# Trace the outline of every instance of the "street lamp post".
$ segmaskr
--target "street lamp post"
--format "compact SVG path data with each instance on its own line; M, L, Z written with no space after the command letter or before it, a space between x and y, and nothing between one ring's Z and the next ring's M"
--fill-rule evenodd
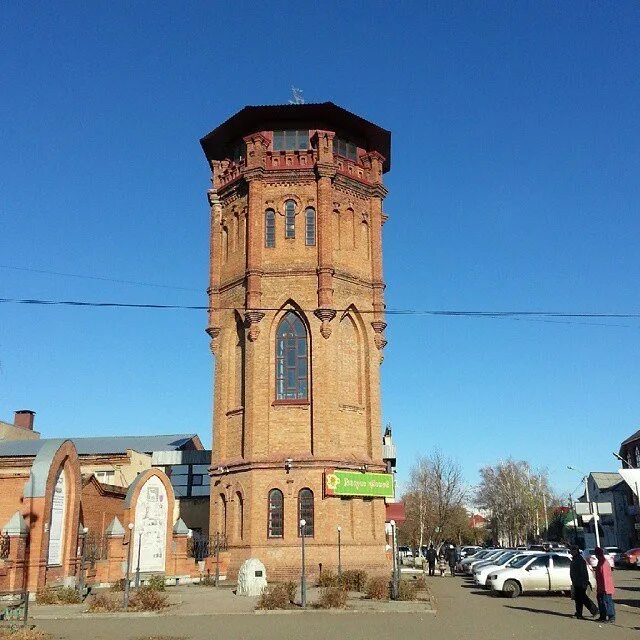
M596 542L596 546L600 548L600 539L598 522L599 518L597 502L591 503L588 482L588 476L586 473L583 478L584 482L585 490L585 496L587 501L591 509L591 504L593 504L593 513L594 523ZM577 471L579 470L572 466L566 466L570 470Z
M82 531L82 544L80 558L80 567L78 584L78 588L81 599L83 596L85 581L85 565L86 551L87 539L89 528L87 527L83 527Z
M392 592L391 594L392 600L397 600L399 588L399 570L397 553L396 534L396 525L395 520L391 520L390 522L392 537L392 556L393 560L392 565Z
M137 589L140 585L140 569L141 547L141 541L142 533L138 533L138 538L137 563L136 567L135 580L135 586Z
M124 590L124 609L127 610L129 602L130 580L131 549L133 538L133 534L134 524L129 522L128 527L129 531L129 535L127 545L126 572Z
M301 604L302 608L306 608L306 587L305 564L305 529L306 523L305 519L301 519L299 523L300 527L301 543Z
M337 526L338 549L338 580L341 581L342 572L341 557L341 526Z

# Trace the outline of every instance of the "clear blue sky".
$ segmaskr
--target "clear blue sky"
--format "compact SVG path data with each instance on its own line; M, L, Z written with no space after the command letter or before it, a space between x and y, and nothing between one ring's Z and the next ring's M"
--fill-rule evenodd
M388 305L393 308L639 312L640 96L640 5L636 2L369 2L169 3L4 3L1 17L0 60L0 264L193 287L194 292L68 278L0 269L0 296L205 304L208 254L208 170L198 139L245 104L286 103L292 84L303 88L307 101L333 101L393 131L393 170L387 177L385 260ZM383 416L393 424L403 479L416 453L438 448L462 462L468 482L476 482L478 467L512 455L549 468L555 486L566 493L580 478L564 468L569 463L587 471L617 468L611 452L640 425L639 321L610 321L611 326L503 320L390 316L383 374ZM83 309L0 305L0 417L10 419L15 408L33 408L45 436L195 431L210 442L212 367L203 312Z

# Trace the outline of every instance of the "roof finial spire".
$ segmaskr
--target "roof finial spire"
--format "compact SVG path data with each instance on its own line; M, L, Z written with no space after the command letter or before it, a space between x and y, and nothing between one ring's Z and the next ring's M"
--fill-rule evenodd
M288 100L289 104L304 104L305 100L303 96L303 90L292 85L291 88L292 95L292 99Z

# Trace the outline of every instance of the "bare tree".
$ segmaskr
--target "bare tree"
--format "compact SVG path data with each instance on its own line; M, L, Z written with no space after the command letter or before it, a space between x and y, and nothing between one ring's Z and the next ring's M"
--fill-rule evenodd
M476 492L476 504L490 514L494 540L505 542L511 546L522 544L532 539L539 539L542 531L546 531L548 517L547 508L554 500L546 471L533 471L529 462L509 460L494 465L480 469L481 480Z
M460 515L467 493L462 477L462 472L458 463L437 451L426 457L419 457L411 470L408 490L403 497L406 508L406 520L402 527L403 538L417 543L420 554L425 542L438 540L448 537L461 538L461 520Z

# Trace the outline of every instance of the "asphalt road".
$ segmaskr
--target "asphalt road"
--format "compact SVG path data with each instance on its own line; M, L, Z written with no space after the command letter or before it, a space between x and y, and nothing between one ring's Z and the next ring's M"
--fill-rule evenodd
M431 578L432 590L437 600L437 614L411 614L296 612L285 614L196 615L135 618L90 618L86 620L41 620L37 626L57 637L72 640L85 640L89 637L99 640L138 640L154 638L196 640L209 640L213 638L279 640L284 638L370 640L400 639L459 640L507 640L565 640L570 637L585 640L605 637L615 639L640 638L640 571L615 571L617 590L617 621L615 625L605 625L589 620L579 621L572 618L573 604L570 599L557 596L525 596L512 600L498 598L475 588L462 578Z

